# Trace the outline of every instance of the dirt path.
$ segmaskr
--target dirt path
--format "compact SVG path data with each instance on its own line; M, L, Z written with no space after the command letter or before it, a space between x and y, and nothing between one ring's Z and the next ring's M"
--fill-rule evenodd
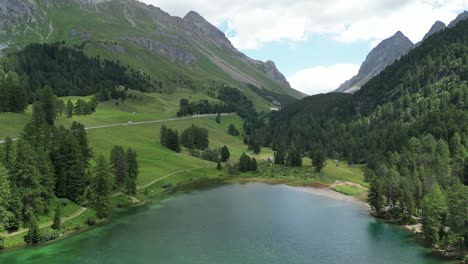
M130 121L126 123L117 123L105 125L97 126L86 127L86 130L98 129L105 128L121 126L127 126L140 125L158 123L174 121L194 119L208 117L215 117L218 115L216 114L204 114L202 115L195 115L187 117L178 117L147 121L133 122ZM219 114L222 116L234 115L236 113L222 113L224 114ZM0 140L0 144L2 144L6 142L4 140ZM14 141L18 140L18 138L13 138L15 139L11 139Z
M205 114L201 115L195 115L187 117L178 117L170 118L155 120L146 121L134 122L130 121L126 123L118 123L106 125L88 127L87 126L86 130L96 129L113 127L122 126L127 126L140 125L158 123L173 121L186 120L201 118L206 117L215 117L218 115L216 114ZM235 113L224 113L220 115L223 116L232 115Z
M53 25L52 24L52 20L50 20L49 25L49 32L45 39L45 42L47 42L49 38L52 34L54 31Z
M70 220L79 216L84 213L87 209L88 208L82 207L78 210L78 211L71 215L70 216L61 218L61 221L62 223ZM15 232L10 233L6 233L0 234L6 237L12 236L24 233L25 233L29 230L26 228L25 229L21 229ZM40 229L52 226L53 222L51 221L47 222L40 225L39 226Z

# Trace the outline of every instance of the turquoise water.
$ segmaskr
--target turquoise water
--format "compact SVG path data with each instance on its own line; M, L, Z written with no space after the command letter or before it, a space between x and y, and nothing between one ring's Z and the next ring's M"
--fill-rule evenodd
M430 256L429 252L414 242L411 235L397 227L379 222L368 216L366 208L356 203L336 200L297 190L284 186L251 183L243 185L228 185L209 190L179 196L165 201L118 212L111 223L78 235L41 246L10 251L0 254L0 263L16 264L35 263L65 263L110 264L129 263L133 264L146 263L181 264L255 264L312 264L356 263L363 264L390 263L423 264L442 263L442 261Z

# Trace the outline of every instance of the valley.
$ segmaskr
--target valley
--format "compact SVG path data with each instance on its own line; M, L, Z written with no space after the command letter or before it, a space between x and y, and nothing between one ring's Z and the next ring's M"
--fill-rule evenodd
M419 42L399 30L388 38L374 38L369 53L355 76L328 93L309 96L294 88L272 60L256 60L243 53L242 32L233 32L237 16L220 23L210 11L209 20L193 10L176 17L149 3L135 0L0 0L0 263L147 263L153 261L168 263L461 263L467 262L468 145L468 12L462 11L448 23L436 21ZM284 54L273 54L284 62L286 52L295 49L296 38L288 47L268 46L265 51L284 49ZM340 42L337 34L328 32L330 41ZM259 49L269 43L247 43Z

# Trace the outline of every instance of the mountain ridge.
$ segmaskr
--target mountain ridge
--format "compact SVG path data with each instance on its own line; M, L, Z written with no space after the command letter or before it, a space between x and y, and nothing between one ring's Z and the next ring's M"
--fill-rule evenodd
M146 72L156 79L171 79L183 77L201 81L218 80L239 88L257 101L266 101L248 88L249 83L261 89L270 90L280 95L287 95L298 99L304 97L304 94L292 88L284 76L271 61L262 62L250 58L235 48L224 33L194 11L190 11L183 17L173 16L158 7L145 4L136 0L40 0L30 1L6 0L0 8L1 39L0 48L5 53L20 49L30 43L43 42L66 41L76 45L83 45L85 53L104 56L109 59L120 60L133 67ZM19 10L12 13L8 10Z

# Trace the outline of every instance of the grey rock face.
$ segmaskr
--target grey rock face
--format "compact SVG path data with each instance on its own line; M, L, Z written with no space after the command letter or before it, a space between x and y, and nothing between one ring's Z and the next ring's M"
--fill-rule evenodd
M176 62L181 62L186 64L190 64L198 61L198 57L197 57L187 50L183 48L165 44L156 40L141 37L129 36L125 36L124 39L132 42L161 56Z
M423 37L422 41L426 40L426 39L432 35L441 31L445 29L446 27L446 26L443 22L439 21L436 21L430 29L428 33Z
M448 27L450 28L455 26L458 23L463 20L468 19L468 11L464 11L464 12L458 15L453 21L449 23Z
M351 79L342 84L335 92L346 92L351 93L358 90L369 80L395 61L408 52L415 46L404 34L398 31L395 35L383 41L370 52L361 66L358 74Z
M263 64L264 68L264 72L271 78L283 84L288 86L290 85L286 78L285 77L277 68L274 62L269 60Z

